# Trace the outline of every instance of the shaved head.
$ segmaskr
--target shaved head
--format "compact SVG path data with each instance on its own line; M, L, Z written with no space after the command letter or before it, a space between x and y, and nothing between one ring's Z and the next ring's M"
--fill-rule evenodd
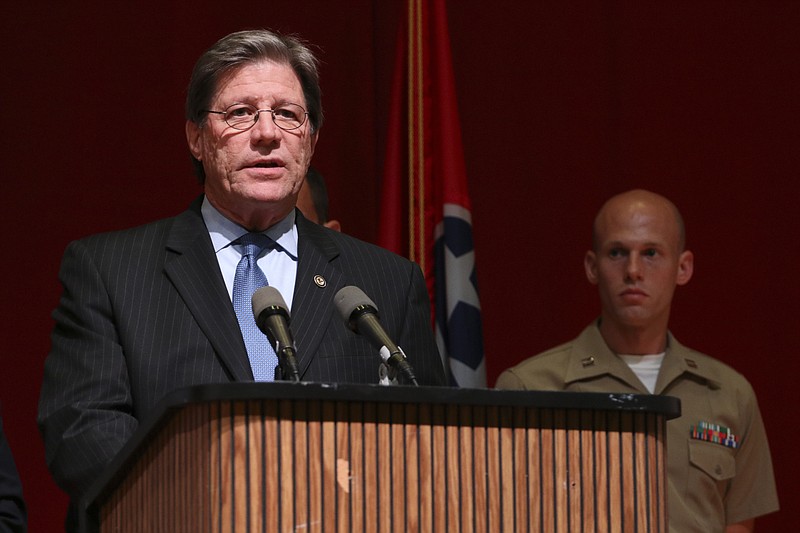
M604 231L612 220L622 217L628 217L635 213L645 209L660 212L663 220L674 227L677 237L677 252L683 252L686 245L685 228L682 216L676 206L670 200L663 196L652 192L640 189L636 189L613 196L602 206L594 220L592 236L592 249L597 253L603 240Z

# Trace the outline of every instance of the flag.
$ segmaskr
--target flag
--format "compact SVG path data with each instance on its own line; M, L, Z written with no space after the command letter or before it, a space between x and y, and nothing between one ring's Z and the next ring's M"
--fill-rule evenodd
M468 190L446 16L445 0L406 0L406 19L398 32L392 88L381 196L381 218L379 242L382 246L416 261L423 271L430 297L437 342L452 384L463 387L486 387L486 376L472 228L471 203Z

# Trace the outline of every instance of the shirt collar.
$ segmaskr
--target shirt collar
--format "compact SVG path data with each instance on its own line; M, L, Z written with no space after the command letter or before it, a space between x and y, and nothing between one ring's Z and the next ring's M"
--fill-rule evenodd
M629 383L636 383L632 379L633 373L627 365L609 349L601 335L596 321L584 330L575 342L572 351L568 370L565 379L565 384L594 378L605 374L612 375ZM692 374L707 382L713 388L720 388L720 379L706 359L679 343L671 333L667 331L667 347L658 378L656 390L659 391L683 374Z
M236 240L249 231L223 216L209 201L208 197L204 197L201 209L201 213L211 238L215 253L231 245ZM295 222L295 210L293 209L287 216L266 230L262 233L271 238L276 244L276 249L284 252L294 260L297 260L297 232Z

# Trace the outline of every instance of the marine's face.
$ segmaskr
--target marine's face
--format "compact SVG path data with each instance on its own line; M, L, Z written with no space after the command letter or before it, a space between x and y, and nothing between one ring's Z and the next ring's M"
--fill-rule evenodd
M257 121L250 129L243 131L230 127L221 115L210 114L202 127L187 121L187 137L192 154L203 164L206 176L205 193L211 203L227 217L249 229L262 230L285 216L293 209L315 147L317 135L313 134L308 120L299 128L289 131L277 127L269 112L261 112ZM300 81L290 66L269 61L262 61L242 66L220 79L217 93L211 102L210 109L220 111L235 103L248 103L259 109L271 109L286 102L306 106Z
M675 217L670 209L655 203L632 201L609 206L599 213L595 228L596 242L595 250L587 252L585 263L587 278L598 287L601 300L603 321L609 321L621 328L644 328L655 325L666 328L675 286L687 283L692 273L692 253L680 250L680 231Z

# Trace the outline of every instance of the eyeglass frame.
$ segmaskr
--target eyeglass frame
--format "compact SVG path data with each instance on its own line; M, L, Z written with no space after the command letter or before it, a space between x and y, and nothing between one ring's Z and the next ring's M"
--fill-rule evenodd
M227 106L224 111L210 110L204 110L202 112L223 115L223 121L230 127L239 131L248 131L258 122L261 112L269 112L275 126L284 131L293 131L302 127L309 120L309 113L303 106L290 102L285 102L277 106L277 108L266 108L260 109L253 105L243 102L235 102ZM288 105L295 106L302 110L303 120L296 127L287 128L280 124L276 119L275 110ZM254 111L254 117L252 121L246 128L242 129L230 123L224 116L228 114L228 110L235 106L242 106L250 108ZM241 124L247 123L244 120Z

